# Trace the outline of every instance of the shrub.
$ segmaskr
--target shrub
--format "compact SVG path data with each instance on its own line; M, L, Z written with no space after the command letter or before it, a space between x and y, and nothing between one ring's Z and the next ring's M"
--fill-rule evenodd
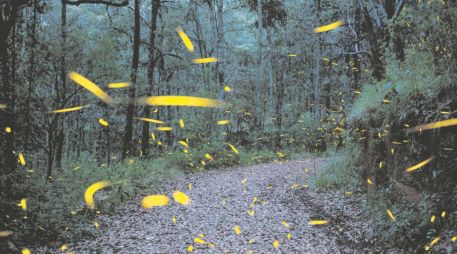
M358 155L358 149L352 146L348 146L340 151L331 151L327 153L327 157L322 168L316 175L312 177L311 182L311 186L318 190L341 189L347 191L353 191L358 185L358 176L357 169L354 158Z

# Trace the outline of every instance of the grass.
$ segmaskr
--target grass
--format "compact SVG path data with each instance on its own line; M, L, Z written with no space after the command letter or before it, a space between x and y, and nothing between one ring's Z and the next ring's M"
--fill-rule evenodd
M380 189L362 203L362 208L366 217L370 220L370 225L376 238L381 242L407 249L411 247L411 243L427 242L437 235L437 231L431 225L429 221L432 209L432 204L430 195L424 195L417 204L412 205L401 199L391 186L387 188ZM387 209L391 210L396 220L394 221L387 215ZM423 234L426 230L426 235Z
M337 152L331 152L327 153L323 168L314 176L310 179L311 187L318 191L326 191L332 189L339 189L347 191L353 191L357 187L359 182L358 179L357 167L355 165L355 159L357 155L357 149L351 148L347 148Z
M54 173L53 178L47 183L43 172L28 173L26 180L16 186L18 191L24 193L34 193L27 197L28 209L22 221L17 221L15 227L23 228L17 232L27 232L40 235L34 237L43 240L54 239L60 241L79 235L92 236L98 233L94 226L94 221L97 213L110 213L117 210L124 203L134 197L152 192L157 185L164 181L179 177L182 173L170 160L158 159L148 161L132 160L125 163L110 167L104 166L99 166L92 160L87 158L76 161L67 161L63 169ZM111 187L102 190L96 193L95 198L97 210L93 211L87 209L83 199L85 189L93 183L104 180L112 183ZM15 228L12 224L8 228ZM17 236L19 240L25 238Z

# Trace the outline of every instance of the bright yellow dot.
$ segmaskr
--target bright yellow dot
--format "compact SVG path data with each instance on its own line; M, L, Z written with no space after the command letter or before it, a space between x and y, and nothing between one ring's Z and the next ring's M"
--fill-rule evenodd
M442 211L441 216L443 219L446 215L446 212L444 211Z
M24 198L22 200L21 198L19 205L18 203L19 208L20 206L22 210L25 211L27 210L27 200L28 199Z
M230 121L228 120L221 120L216 123L219 125L226 125L230 123Z
M200 244L206 244L206 241L200 238L194 238L194 242Z
M230 92L231 90L232 89L228 86L225 86L224 91L226 92Z
M312 220L307 224L312 225L321 225L326 224L329 222L326 220Z
M184 193L180 191L175 191L172 195L174 200L179 203L185 205L189 205L191 203L191 199Z
M440 237L438 237L434 238L430 243L430 246L432 246L437 243L440 239Z
M169 204L169 198L165 195L150 195L145 197L144 197L141 202L141 206L146 209L153 207L156 207L165 206Z
M19 153L18 158L19 162L23 167L26 163L25 159L22 153Z
M6 127L5 130L6 133L11 133L12 129L10 127Z
M239 234L240 236L241 231L239 227L240 226L236 226L235 225L234 230L238 236Z
M282 223L286 228L290 228L290 226L286 221L282 221Z
M192 59L192 62L198 64L203 64L217 62L218 60L218 59L214 57L211 57L207 58L202 58Z
M277 248L281 245L280 244L278 240L274 240L273 244L272 244L274 248Z
M99 118L98 121L102 126L108 126L109 124L107 121L102 118Z
M27 248L23 248L25 249L22 249L21 253L22 251L22 254L30 254L31 253L29 249Z
M396 219L394 215L393 214L390 209L387 209L387 212L390 218L394 221L396 221Z
M437 216L433 215L430 220L432 223L435 221L436 217Z
M457 236L453 236L451 239L452 243L453 242L457 241Z

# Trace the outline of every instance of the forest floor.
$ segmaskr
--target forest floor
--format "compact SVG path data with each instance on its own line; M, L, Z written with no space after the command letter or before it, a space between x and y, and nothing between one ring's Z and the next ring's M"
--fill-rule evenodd
M113 215L100 215L98 220L104 233L96 239L86 240L68 245L68 250L74 253L187 253L189 245L193 245L193 253L252 253L302 253L400 253L400 251L378 245L370 232L369 223L362 218L362 210L358 207L363 197L356 195L346 195L340 191L318 193L307 188L307 181L319 168L324 163L320 158L282 163L271 163L245 167L216 170L187 175L181 179L160 186L157 193L171 195L174 190L180 190L188 194L192 201L191 205L186 206L173 202L167 206L145 210L140 207L141 196L126 205L121 214ZM326 225L309 225L310 220L328 220ZM193 238L201 238L206 244L195 243ZM273 244L275 240L279 240L279 247L274 249ZM239 236L234 229L236 225L240 230ZM252 215L248 214L248 210L256 212ZM177 218L174 224L172 217Z

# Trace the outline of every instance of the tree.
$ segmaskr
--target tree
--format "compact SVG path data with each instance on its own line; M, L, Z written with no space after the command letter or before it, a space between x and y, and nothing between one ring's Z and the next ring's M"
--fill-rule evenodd
M140 0L134 0L134 35L132 51L133 51L132 63L131 72L131 85L128 93L130 98L134 98L136 94L136 86L139 58L140 36ZM126 116L126 126L124 132L123 142L122 159L124 159L128 156L131 156L134 150L133 149L132 139L133 133L133 121L135 109L135 103L129 102L127 107Z
M154 93L154 76L155 60L156 62L155 55L155 44L157 25L157 17L159 12L160 4L160 0L151 0L151 15L150 26L149 45L148 49L149 53L147 73L148 86L147 91L147 95L150 96ZM141 144L141 151L144 157L149 155L149 122L145 121L144 120L143 124ZM143 117L148 118L150 117L150 107L146 105L143 109Z
M16 147L15 148L16 117L14 111L16 104L16 94L15 87L11 82L11 77L10 60L8 51L11 45L9 41L9 36L12 29L16 23L19 11L26 6L31 3L29 0L9 0L0 2L0 50L1 78L2 82L0 96L0 104L6 108L0 109L0 128L2 132L0 136L0 144L2 155L0 158L0 167L3 171L2 174L7 174L13 172L17 165L17 161L15 153Z

